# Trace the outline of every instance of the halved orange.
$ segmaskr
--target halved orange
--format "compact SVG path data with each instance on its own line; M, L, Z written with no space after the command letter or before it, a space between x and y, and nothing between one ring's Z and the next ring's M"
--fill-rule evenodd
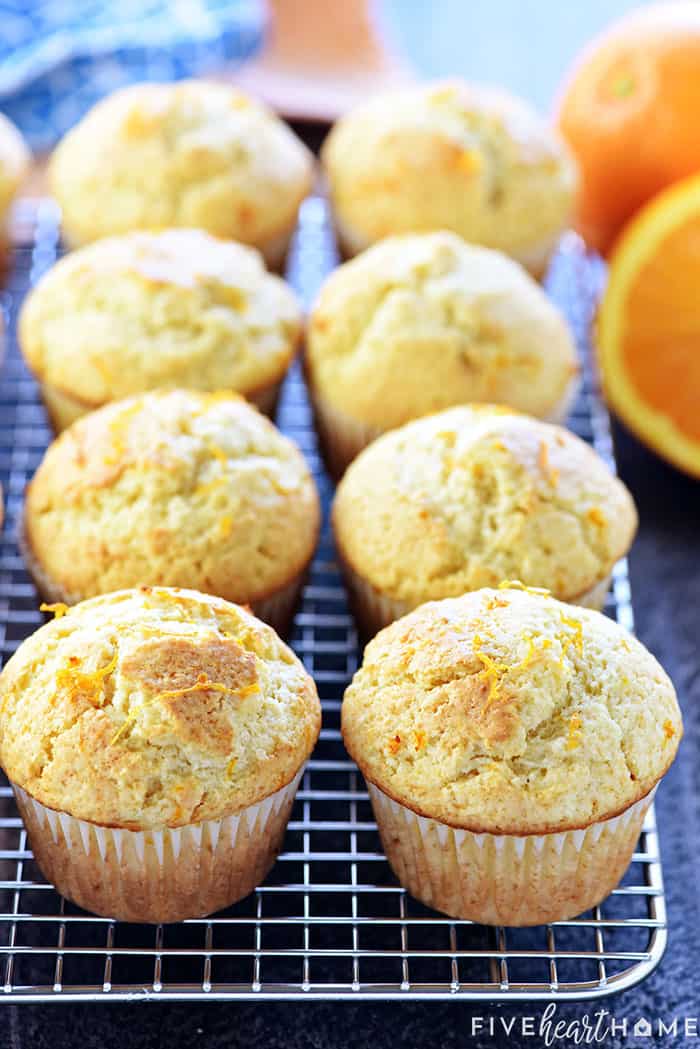
M640 439L672 463L693 476L700 477L700 174L683 180L652 199L625 228L614 249L610 262L609 279L598 314L597 341L604 392L612 408Z

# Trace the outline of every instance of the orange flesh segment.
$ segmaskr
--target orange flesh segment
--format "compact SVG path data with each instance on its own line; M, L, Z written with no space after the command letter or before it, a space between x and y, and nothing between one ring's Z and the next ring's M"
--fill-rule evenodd
M629 289L625 306L625 322L621 349L624 368L631 383L646 403L669 418L686 437L700 443L700 215L696 215L668 234L655 248L653 256L641 267Z

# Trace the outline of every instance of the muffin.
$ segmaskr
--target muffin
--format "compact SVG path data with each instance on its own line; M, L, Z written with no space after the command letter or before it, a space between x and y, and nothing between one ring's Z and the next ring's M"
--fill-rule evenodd
M301 201L309 192L313 175L313 157L299 139L272 112L228 84L192 80L175 83L143 83L121 89L99 102L62 140L52 155L49 168L50 186L62 210L64 237L72 247L110 235L145 228L198 227L220 237L235 239L260 249L271 268L282 265Z
M314 683L295 656L271 629L238 606L191 591L145 587L94 598L70 609L57 605L55 618L21 644L0 675L0 763L11 781L38 865L60 893L92 912L132 922L170 922L211 913L244 897L265 877L280 847L299 779L320 730L320 710Z
M30 153L19 130L12 124L10 120L0 113L0 243L4 243L4 230L8 212L13 199L21 181L28 171L30 160Z
M518 264L499 253L469 245L450 232L391 237L335 271L327 280L309 317L306 364L319 432L331 471L338 477L354 456L381 433L426 414L466 402L502 403L552 421L564 420L577 388L578 361L574 343L564 318L539 287Z
M369 635L426 601L452 597L509 579L550 591L560 600L600 608L604 604L614 563L628 551L638 524L633 499L592 447L565 429L492 406L462 406L417 421L381 437L357 458L338 487L332 513L337 548L360 627Z
M270 415L274 412L279 388L297 348L301 333L301 309L290 288L278 277L268 273L258 252L195 230L172 230L159 233L140 232L107 239L60 259L28 295L19 318L19 341L28 365L38 380L53 426L58 432L78 417L110 401L160 387L179 387L210 391L229 388L243 394Z
M242 398L230 394L208 395L185 391L161 391L114 403L78 421L51 444L27 490L23 524L23 545L28 567L43 598L71 604L97 595L142 584L190 587L250 606L254 613L283 633L288 630L318 537L321 510L315 484L300 450Z
M523 101L500 90L453 80L416 85L376 97L338 121L321 151L336 223L344 251L350 256L390 234L450 229L468 241L504 251L540 276L572 212L579 180L574 161L562 138Z
M421 901L456 918L509 926L532 925L571 918L601 902L618 883L629 863L657 783L672 763L682 734L681 717L672 684L653 656L619 625L594 610L574 609L549 597L511 589L484 589L461 597L428 603L381 632L367 647L362 665L346 692L341 711L344 743L366 778L384 850L400 882Z
M4 115L0 112L0 276L6 267L8 252L7 217L13 199L21 181L28 171L30 160L30 153L19 131ZM0 368L2 365L5 352L6 338L4 317L0 311Z

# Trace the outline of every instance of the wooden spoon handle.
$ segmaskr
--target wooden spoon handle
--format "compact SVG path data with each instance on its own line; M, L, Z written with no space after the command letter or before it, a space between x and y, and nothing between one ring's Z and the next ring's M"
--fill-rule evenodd
M289 118L318 121L331 121L369 95L412 79L410 68L387 42L373 0L268 0L270 26L266 42L260 54L227 77L266 102L283 115Z

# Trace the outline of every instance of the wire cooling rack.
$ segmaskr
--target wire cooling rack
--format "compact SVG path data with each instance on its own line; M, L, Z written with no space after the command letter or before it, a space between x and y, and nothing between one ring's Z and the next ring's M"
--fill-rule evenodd
M652 805L631 866L623 882L601 906L575 920L524 930L489 928L446 918L420 905L399 887L383 856L362 778L344 751L338 727L342 690L358 664L358 644L326 525L293 633L292 644L315 679L322 699L324 727L296 801L283 852L267 881L247 899L215 917L165 926L128 925L89 915L58 896L36 867L9 788L0 784L0 1000L26 1001L158 999L315 998L546 1000L600 997L636 984L658 964L665 946L666 930L662 876ZM54 261L59 249L58 216L50 201L21 202L16 211L16 248L2 299L9 335L9 353L0 378L0 476L6 496L7 519L0 540L0 653L5 660L27 634L40 625L36 596L16 548L15 531L25 485L38 463L50 436L35 385L21 362L13 334L22 295ZM569 424L614 466L608 417L597 392L586 338L601 275L574 238L566 240L553 266L548 289L567 312L584 357L584 388ZM313 197L304 204L290 262L289 277L308 305L323 276L337 261L324 201ZM332 489L320 463L301 374L296 368L286 384L278 422L299 443L313 466L327 508ZM631 630L633 619L626 563L617 565L607 611Z

